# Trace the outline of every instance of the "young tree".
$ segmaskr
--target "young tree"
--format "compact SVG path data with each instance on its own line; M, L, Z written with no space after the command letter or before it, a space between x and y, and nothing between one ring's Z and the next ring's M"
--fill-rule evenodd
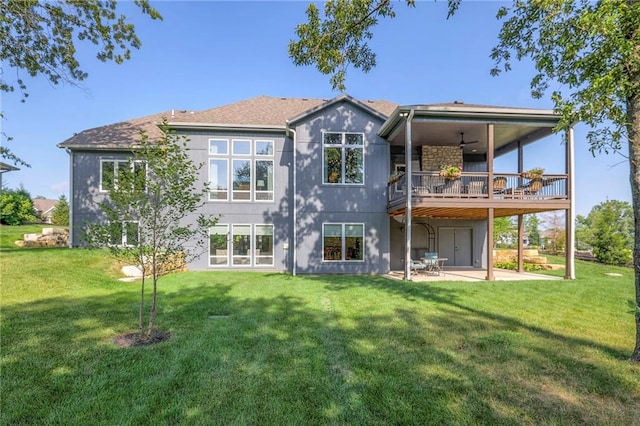
M52 212L52 223L56 225L60 225L69 226L69 209L70 207L64 194L59 197L58 204L54 208Z
M530 58L537 70L531 81L532 97L543 97L551 86L559 88L550 94L557 111L563 114L556 131L566 130L576 122L584 122L593 129L587 136L591 152L619 152L627 144L633 207L634 212L640 212L640 84L640 2L636 0L539 0L530 2L513 0L510 6L500 7L497 15L503 22L498 38L498 43L491 53L496 65L491 72L494 76L511 69L513 60ZM344 90L345 69L349 64L367 71L375 65L375 55L365 42L373 37L371 30L381 18L395 16L390 0L327 0L322 19L318 10L313 4L307 8L308 22L295 28L298 40L289 42L289 54L296 65L315 65L323 74L332 74L331 81L334 88ZM631 359L640 363L640 219L635 218L634 260L636 304L636 343ZM450 16L460 4L461 0L448 0ZM413 5L415 0L407 0L407 5Z
M85 233L88 244L93 247L109 247L111 253L119 259L137 262L142 272L138 328L141 339L152 337L157 308L157 286L160 276L184 264L199 254L207 240L208 229L216 223L217 219L194 213L203 205L205 196L208 192L208 184L198 188L198 176L203 164L195 164L189 156L186 137L171 133L164 122L163 127L164 135L159 141L152 141L142 133L140 144L133 149L129 166L120 168L114 178L106 200L100 204L106 221L88 225ZM152 282L151 303L146 331L144 325L145 284L148 276Z
M32 77L43 75L50 83L57 84L61 82L76 85L89 75L81 69L77 56L79 42L89 42L98 47L97 58L102 62L112 61L120 64L131 57L131 48L139 48L141 44L134 27L124 15L118 14L116 0L93 0L75 1L67 0L54 2L42 0L28 1L7 0L0 3L0 60L4 66L15 68L17 73L0 73L0 92L13 92L17 87L22 91L23 101L27 96L26 85L20 75L21 70ZM150 5L148 0L133 0L144 14L148 15L153 19L162 19L161 15ZM2 144L0 151L1 157L23 165L28 165ZM16 75L16 81L5 81L5 75ZM3 134L7 141L12 139Z

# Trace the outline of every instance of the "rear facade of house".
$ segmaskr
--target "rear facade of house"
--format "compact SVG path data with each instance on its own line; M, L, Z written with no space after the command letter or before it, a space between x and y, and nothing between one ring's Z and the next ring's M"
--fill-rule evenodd
M403 107L387 101L362 101L343 95L330 100L259 97L199 112L175 110L84 131L58 145L70 154L71 193L71 245L82 246L82 230L87 223L103 220L97 204L107 196L107 183L126 162L142 130L152 138L161 136L158 125L164 118L175 132L188 137L191 159L206 166L201 169L200 183L209 182L211 190L202 211L196 212L221 217L211 230L206 250L187 267L192 270L270 270L296 273L337 273L382 274L406 268L408 258L420 258L427 252L439 252L451 267L487 268L491 261L490 219L497 217L564 209L571 218L570 152L561 147L566 139L551 132L558 116L549 111L447 104ZM547 138L557 140L558 151L567 153L567 167L545 180L544 189L532 195L521 176L525 145ZM513 188L512 192L494 188L494 158L507 153L518 154L512 173L501 173ZM444 164L461 166L463 172L455 186L438 174ZM468 147L461 143L461 136L471 142Z

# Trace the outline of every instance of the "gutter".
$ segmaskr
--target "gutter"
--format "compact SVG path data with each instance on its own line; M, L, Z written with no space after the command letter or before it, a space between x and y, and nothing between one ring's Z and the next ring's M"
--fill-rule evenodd
M292 247L290 251L292 254L292 275L296 277L297 269L297 194L297 134L295 130L289 127L289 121L286 121L286 130L293 134L292 142L293 158L292 162L293 170L293 187L292 191L293 213L293 221L292 225L293 230Z
M73 248L74 234L74 225L73 221L74 217L74 204L73 202L74 198L74 194L73 190L74 184L73 174L74 168L74 155L72 150L68 148L64 148L69 156L69 179L70 177L69 186L69 192L70 192L68 201L69 207L69 248Z

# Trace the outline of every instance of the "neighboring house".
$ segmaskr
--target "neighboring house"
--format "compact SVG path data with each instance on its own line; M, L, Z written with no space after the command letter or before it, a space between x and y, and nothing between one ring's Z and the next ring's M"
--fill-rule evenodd
M33 201L34 208L36 216L44 223L51 224L53 212L59 201L54 199L35 198Z
M572 232L571 172L573 165L573 134L553 135L552 130L560 118L554 111L470 105L460 103L402 106L386 101L362 101L343 95L330 100L259 97L199 112L176 110L83 131L58 145L71 155L71 245L80 246L83 223L101 220L96 204L107 195L105 187L143 130L153 139L162 135L157 123L166 118L172 130L189 138L190 153L195 161L207 163L200 180L210 182L212 190L202 213L223 216L211 231L208 251L188 266L191 270L248 269L288 271L294 273L341 273L382 274L401 269L410 279L409 258L421 258L425 252L438 252L448 267L487 268L487 279L493 279L492 255L492 218L558 210L566 211L568 233ZM550 139L554 152L548 155L565 155L566 169L536 179L521 176L525 145ZM456 178L440 177L441 165L462 165L462 174ZM512 166L505 170L495 170L494 158L513 152ZM567 258L567 277L574 277L571 256Z

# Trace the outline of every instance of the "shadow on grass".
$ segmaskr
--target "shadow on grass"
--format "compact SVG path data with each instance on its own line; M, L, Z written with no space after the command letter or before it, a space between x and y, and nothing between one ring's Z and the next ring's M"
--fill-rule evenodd
M511 319L465 307L461 301L466 291L394 281L379 277L294 277L236 273L196 273L168 276L160 289L158 327L172 332L172 340L152 347L119 349L109 339L136 324L138 287L116 287L105 297L56 297L2 308L2 424L25 423L73 423L314 424L607 423L633 423L640 401L631 384L605 367L582 360L571 352L581 346L593 348L593 343L569 338ZM556 347L568 347L569 352L556 351Z

